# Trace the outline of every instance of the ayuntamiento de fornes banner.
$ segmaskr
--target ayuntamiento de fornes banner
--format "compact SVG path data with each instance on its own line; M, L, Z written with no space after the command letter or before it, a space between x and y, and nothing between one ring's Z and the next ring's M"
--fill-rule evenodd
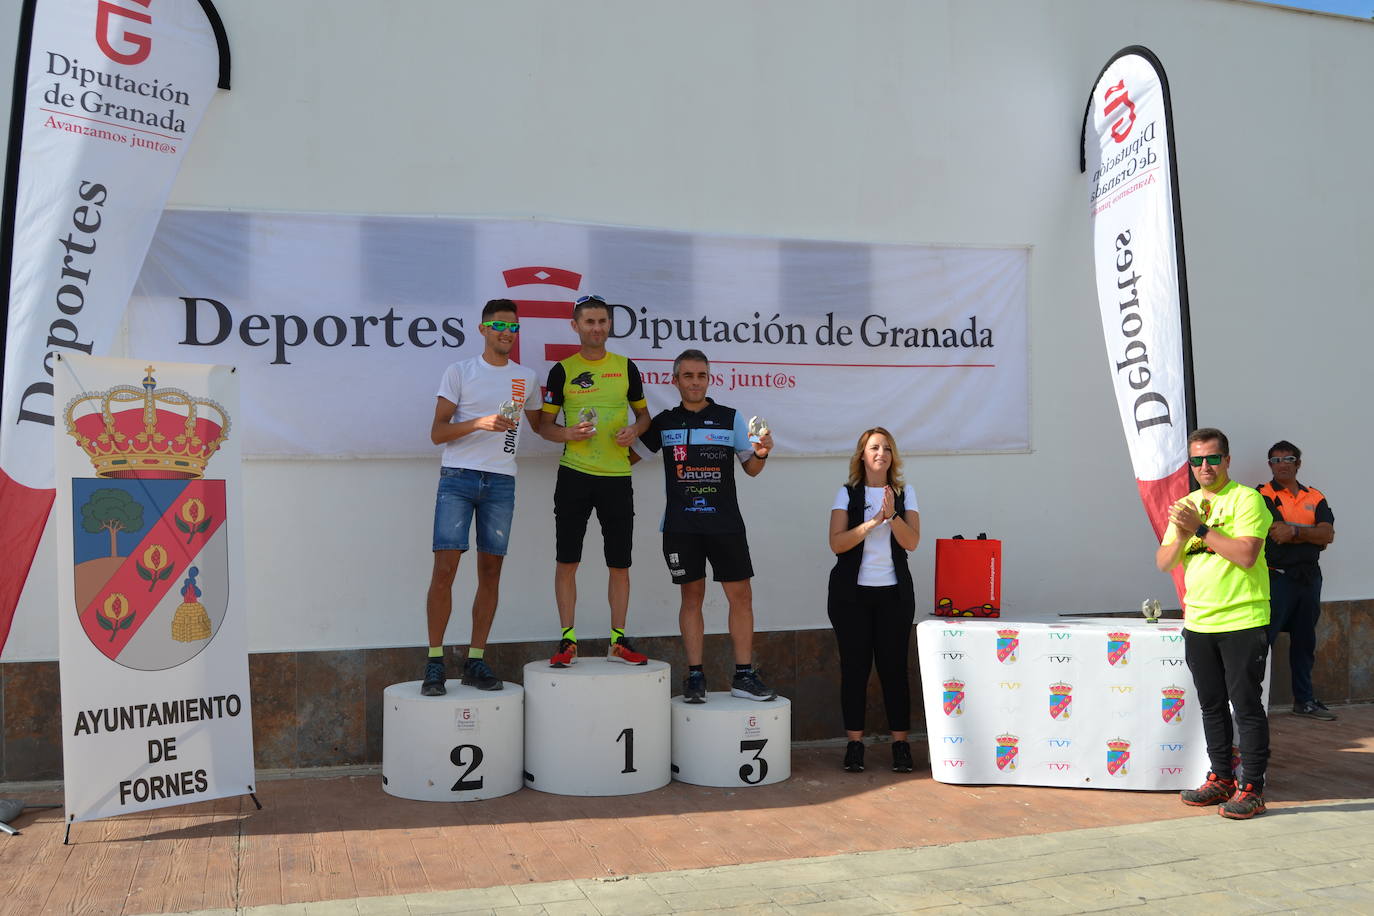
M233 364L242 375L244 453L262 456L388 456L433 454L428 435L438 379L447 364L480 353L479 310L488 298L511 298L520 304L518 358L543 380L552 363L578 350L570 319L575 298L595 292L612 304L610 349L633 358L644 375L651 411L677 403L671 361L686 348L702 349L712 361L712 397L770 422L781 455L846 454L864 427L889 426L906 452L1020 451L1028 448L1027 250L864 244L733 237L552 222L191 211L169 211L162 219L129 308L129 351L145 359ZM554 446L526 436L521 454L548 453Z

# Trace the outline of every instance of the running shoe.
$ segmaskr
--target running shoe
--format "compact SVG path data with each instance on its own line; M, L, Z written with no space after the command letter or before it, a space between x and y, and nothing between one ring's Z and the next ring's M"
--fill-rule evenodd
M1213 772L1209 772L1205 783L1196 789L1181 791L1181 799L1184 804L1192 806L1205 806L1219 804L1229 801L1236 793L1237 784L1235 779L1223 779Z
M483 659L475 658L468 658L465 663L464 670L461 680L462 686L468 686L487 691L497 691L503 689L503 683L501 679L495 676L492 670Z
M621 637L617 642L610 644L607 653L607 659L620 661L632 665L646 665L648 660L647 656L634 650L626 637Z
M899 773L910 773L915 769L909 742L905 741L893 741L891 746L892 758L892 771Z
M767 686L761 679L757 671L751 669L746 671L736 671L732 679L731 692L732 696L758 701L772 701L776 696L776 690Z
M847 745L843 763L844 770L851 772L864 772L864 745L862 741L849 741Z
M683 682L683 689L682 694L685 702L691 704L702 704L706 702L706 680L703 672L690 671Z
M1295 703L1292 709L1294 715L1326 721L1333 721L1338 717L1329 711L1325 704L1317 700L1311 700L1304 703Z
M440 658L431 658L427 661L421 688L421 694L425 696L441 696L446 694L446 673L444 661Z
M1260 792L1255 790L1254 784L1246 783L1231 799L1220 805L1218 812L1221 816L1232 819L1249 819L1265 813L1266 807Z
M550 666L556 668L567 668L576 662L577 654L577 641L564 638L560 642L558 650L552 657L550 661Z

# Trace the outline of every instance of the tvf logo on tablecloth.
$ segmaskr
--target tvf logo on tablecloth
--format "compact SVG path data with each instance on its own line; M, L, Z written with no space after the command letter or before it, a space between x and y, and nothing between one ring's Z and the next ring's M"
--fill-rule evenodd
M1017 764L1019 737L1011 734L1003 734L996 737L996 764L999 770L1015 771Z
M1129 771L1130 749L1131 745L1130 741L1118 737L1107 741L1107 770L1110 775L1120 777L1128 775Z
M84 392L70 401L64 412L66 430L89 456L97 477L72 479L75 608L88 639L102 654L126 667L139 670L163 670L185 663L210 643L228 607L228 542L220 533L226 521L226 481L203 479L210 459L228 437L230 421L222 406L179 389L159 387L150 365L140 386L118 385L106 391Z
M997 659L1004 664L1011 664L1017 661L1017 650L1019 646L1019 631L1014 629L1003 629L997 631L998 636L996 645Z
M1068 720L1071 716L1072 686L1061 682L1050 685L1049 690L1049 710L1051 718L1058 720Z
M1110 665L1115 667L1128 665L1131 646L1129 633L1123 632L1113 632L1108 634L1107 651L1107 659Z
M946 716L958 716L963 714L963 704L965 697L965 683L958 680L948 680L943 682L943 709Z

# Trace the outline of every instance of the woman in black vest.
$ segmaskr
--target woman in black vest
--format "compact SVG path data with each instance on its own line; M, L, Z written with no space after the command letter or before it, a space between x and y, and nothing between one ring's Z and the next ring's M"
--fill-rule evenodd
M903 482L901 460L891 433L880 426L862 432L850 462L848 484L839 490L831 512L828 541L838 560L830 574L827 611L839 645L841 706L848 742L843 765L851 773L864 770L864 717L869 670L877 668L892 738L892 770L907 773L914 769L908 739L910 724L910 693L908 673L908 650L916 603L907 554L920 543L920 522L914 490Z

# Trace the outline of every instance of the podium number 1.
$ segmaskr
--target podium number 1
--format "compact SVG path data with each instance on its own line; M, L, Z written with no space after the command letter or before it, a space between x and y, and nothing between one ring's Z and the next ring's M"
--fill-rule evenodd
M739 775L742 781L751 785L761 783L768 773L768 762L760 756L767 743L767 739L740 740L740 753L746 753L753 750L752 760L758 763L757 779L750 778L754 770L753 764L747 763L739 768Z
M466 744L455 747L450 754L450 760L456 766L466 768L459 779L452 787L451 791L469 791L483 788L484 777L469 778L482 762L484 755L482 749L476 745ZM470 763L464 761L464 751L472 751Z
M624 728L616 739L618 744L623 738L625 745L625 765L621 772L623 774L633 773L637 772L634 766L633 758L634 752L634 732L633 728Z

